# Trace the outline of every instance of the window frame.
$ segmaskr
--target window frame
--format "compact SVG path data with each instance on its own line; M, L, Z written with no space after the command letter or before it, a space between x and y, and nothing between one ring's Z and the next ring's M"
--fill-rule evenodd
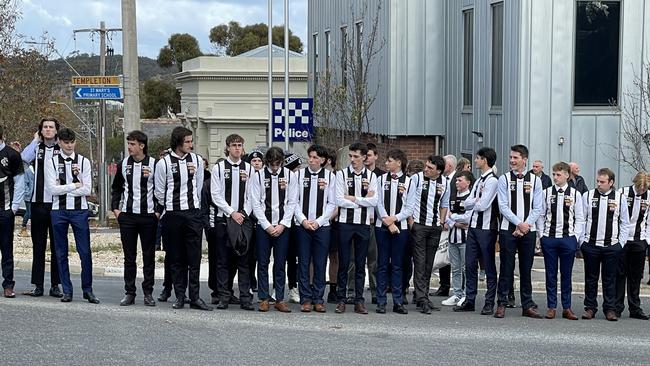
M462 43L462 76L461 80L462 84L461 103L463 112L468 113L473 112L474 102L474 60L475 56L474 47L475 20L474 15L474 8L464 8L461 13ZM468 14L470 14L471 20L470 24L471 28L469 33L466 33L466 19ZM466 99L467 85L468 83L471 89L468 95L469 100L468 104ZM470 35L471 44L468 46L466 43L468 34ZM471 52L469 59L466 59L466 55L468 48ZM471 73L469 79L466 79L468 68Z

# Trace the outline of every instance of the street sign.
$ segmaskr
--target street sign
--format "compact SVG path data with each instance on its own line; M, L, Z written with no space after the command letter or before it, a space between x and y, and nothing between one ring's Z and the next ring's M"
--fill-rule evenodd
M295 142L300 141L311 141L313 136L313 98L289 98L289 141ZM273 98L273 141L285 141L285 126L284 117L285 113L284 104L284 98Z
M73 76L71 79L71 84L74 86L85 86L98 85L105 86L103 85L112 86L117 86L121 85L121 80L119 76Z
M74 89L73 95L76 100L85 99L95 99L116 100L123 99L122 89L118 87L78 87Z

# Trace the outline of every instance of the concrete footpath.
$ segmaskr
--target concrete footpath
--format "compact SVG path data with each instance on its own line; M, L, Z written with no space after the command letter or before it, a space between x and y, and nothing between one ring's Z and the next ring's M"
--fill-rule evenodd
M533 291L540 292L545 291L545 273L543 257L535 257L531 275L532 279ZM582 259L576 259L574 265L572 283L574 293L584 293L584 263ZM93 266L93 276L123 277L123 267L107 267ZM640 291L641 295L650 296L650 286L646 284L649 278L647 264L645 269ZM21 260L14 263L16 269L31 271L32 264L31 260ZM164 276L164 270L161 263L156 263L155 278L162 280ZM207 281L208 277L208 265L204 262L201 267L201 281ZM80 273L81 269L79 265L70 264L70 272L76 274ZM438 277L434 274L431 281L431 287L435 289L438 285ZM515 288L518 288L518 268L515 271ZM479 288L484 289L486 285L485 281L479 281ZM142 270L138 268L138 277L142 278ZM499 266L499 259L497 254L497 269ZM45 270L49 272L49 262ZM366 275L366 288L368 285L368 278ZM558 291L560 277L558 273ZM269 266L272 269L272 260ZM238 278L235 277L235 283Z

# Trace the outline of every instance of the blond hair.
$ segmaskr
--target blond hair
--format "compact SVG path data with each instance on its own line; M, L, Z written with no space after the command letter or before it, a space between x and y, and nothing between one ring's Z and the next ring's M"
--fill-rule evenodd
M642 192L647 191L650 187L650 174L646 172L638 172L635 176L632 181L635 189L638 192Z

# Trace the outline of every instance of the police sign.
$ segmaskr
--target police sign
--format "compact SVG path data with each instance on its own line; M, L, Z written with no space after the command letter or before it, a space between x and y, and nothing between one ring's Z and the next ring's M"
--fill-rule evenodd
M298 141L311 141L313 134L313 98L289 98L289 141L297 142ZM285 119L284 98L273 98L273 141L285 141Z

